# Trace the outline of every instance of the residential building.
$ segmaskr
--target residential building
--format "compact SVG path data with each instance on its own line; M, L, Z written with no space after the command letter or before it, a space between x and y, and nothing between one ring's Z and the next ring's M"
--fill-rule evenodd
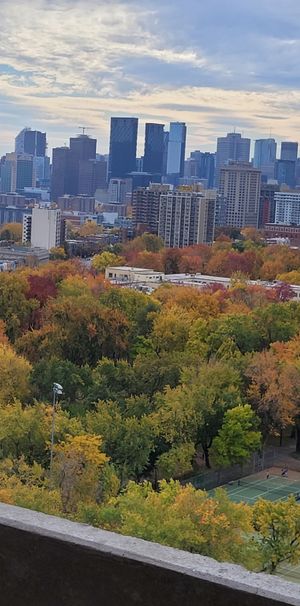
M214 238L215 218L215 212L217 193L215 190L206 190L202 192L197 192L193 191L189 188L182 188L182 191L176 191L160 194L158 234L163 240L166 247L185 247L201 243L212 243Z
M145 132L145 146L143 164L143 171L147 173L163 175L163 166L164 144L164 124L146 123Z
M30 155L13 152L6 154L4 163L1 166L1 192L6 193L22 191L26 187L31 187L35 185L35 179L33 161L33 157Z
M30 225L30 221L28 217L24 217L23 232L24 242L28 240L30 230L30 241L32 246L43 248L48 250L61 244L61 213L60 209L34 207L32 210L31 219L31 227Z
M137 118L124 117L112 117L111 120L110 139L109 162L109 178L123 178L129 173L136 170L136 154L137 142L138 120Z
M167 167L167 177L170 182L176 184L178 178L183 177L184 173L185 148L186 146L186 124L179 122L171 122L170 127L168 144Z
M220 169L219 194L219 204L217 216L217 224L223 226L230 226L240 228L249 226L258 228L261 179L261 174L260 170L253 168L250 163L232 163Z
M64 196L57 198L57 204L58 208L62 211L68 211L66 210L77 211L87 213L95 213L95 197L85 195L79 196L64 195Z
M281 191L275 193L275 203L276 207L275 212L275 223L283 225L300 225L300 192Z
M1 225L9 223L18 223L23 224L23 217L26 213L26 215L31 214L31 210L28 208L24 208L12 206L4 206L0 205L0 223Z
M139 187L133 191L132 212L133 228L137 234L138 233L148 232L158 235L158 229L159 207L160 197L162 193L166 193L170 191L170 185L154 184L150 184L149 187Z
M276 141L272 137L267 139L259 139L255 141L255 146L253 164L254 168L261 170L262 176L262 180L266 181L269 179L274 179L276 157L277 145Z
M259 219L258 226L260 228L264 227L268 223L274 223L275 219L275 193L280 190L280 185L276 184L262 182L261 186L260 197Z
M9 206L20 208L24 208L30 205L34 204L35 200L31 197L30 193L28 196L21 195L14 193L0 193L0 206L8 207Z
M215 173L215 183L218 187L221 168L225 166L230 162L249 162L251 141L247 138L243 138L241 134L233 132L235 133L229 133L224 137L217 138L216 166Z
M46 133L34 130L31 130L31 128L25 128L15 137L15 152L19 154L28 154L34 156L41 157L45 157L46 153L47 144L46 137Z

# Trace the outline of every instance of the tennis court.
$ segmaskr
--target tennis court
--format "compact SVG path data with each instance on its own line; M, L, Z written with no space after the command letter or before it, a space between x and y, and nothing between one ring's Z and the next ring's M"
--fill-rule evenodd
M249 476L240 480L234 481L224 486L230 498L234 502L244 502L249 504L253 504L260 498L272 501L286 500L291 495L298 497L300 502L300 476L299 472L293 473L293 477L284 477L266 472L262 473Z

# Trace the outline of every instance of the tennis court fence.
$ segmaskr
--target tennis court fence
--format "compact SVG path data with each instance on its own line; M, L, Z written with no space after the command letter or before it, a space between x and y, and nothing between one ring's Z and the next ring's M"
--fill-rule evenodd
M255 453L250 460L244 463L233 466L229 468L210 471L205 471L202 473L181 479L181 483L184 485L190 483L196 488L210 490L219 486L225 485L229 482L251 475L272 467L275 465L276 461L280 460L281 456L280 450L275 447L270 447L259 453Z

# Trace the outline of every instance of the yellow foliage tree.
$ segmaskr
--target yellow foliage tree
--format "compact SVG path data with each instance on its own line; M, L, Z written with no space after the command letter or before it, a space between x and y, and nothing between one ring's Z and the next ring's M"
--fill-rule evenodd
M102 439L100 436L85 434L86 435L68 436L66 440L55 447L54 467L55 477L59 487L61 496L63 510L65 513L70 512L75 512L80 501L95 501L99 485L100 475L100 470L108 461L108 457L101 451Z
M31 365L24 357L17 355L11 346L4 343L0 343L0 404L7 404L12 402L16 399L24 400L28 397L30 390L29 381L29 377L31 370Z

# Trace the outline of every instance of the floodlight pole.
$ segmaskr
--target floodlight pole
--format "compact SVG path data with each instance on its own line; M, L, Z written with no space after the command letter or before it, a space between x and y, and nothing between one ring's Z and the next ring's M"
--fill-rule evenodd
M52 420L51 437L50 458L50 474L51 476L53 460L54 445L55 423L55 414L56 408L57 396L62 394L63 392L62 386L54 382L53 387L53 391L52 412Z

